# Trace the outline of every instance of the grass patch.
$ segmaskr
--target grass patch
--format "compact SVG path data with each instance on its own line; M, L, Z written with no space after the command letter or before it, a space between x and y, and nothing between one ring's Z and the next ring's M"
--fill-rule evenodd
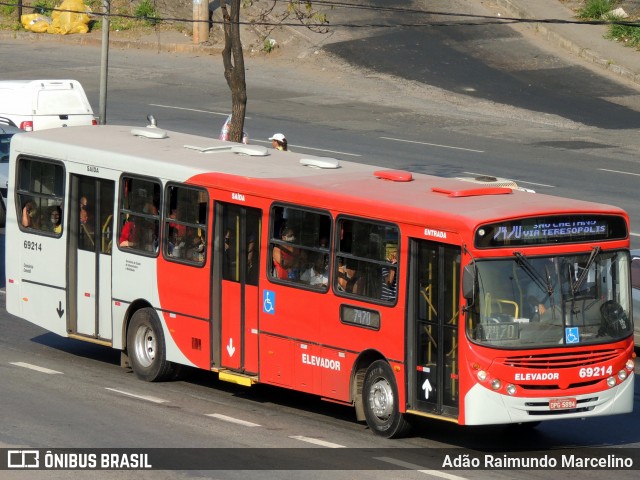
M578 12L577 17L584 20L599 20L606 16L607 13L614 9L617 2L617 0L587 0L585 6Z
M142 0L138 5L135 10L134 15L145 22L150 25L156 25L159 20L159 16L151 0Z
M620 42L632 47L640 48L640 23L638 26L620 25L610 25L608 33L606 37Z

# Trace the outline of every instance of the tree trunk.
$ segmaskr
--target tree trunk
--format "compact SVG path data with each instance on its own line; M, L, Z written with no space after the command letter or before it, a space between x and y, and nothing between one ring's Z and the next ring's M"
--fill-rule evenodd
M230 123L229 136L230 141L238 142L242 141L247 98L246 89L243 51L240 36L239 14L240 8L240 0L220 0L220 5L223 16L224 24L225 44L222 54L224 69L224 75L232 95L232 118Z

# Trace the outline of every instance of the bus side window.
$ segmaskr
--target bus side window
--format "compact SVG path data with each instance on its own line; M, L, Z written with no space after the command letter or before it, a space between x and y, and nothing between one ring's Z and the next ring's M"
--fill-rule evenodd
M159 182L154 180L134 177L124 177L121 183L122 191L119 212L119 246L142 253L154 255L158 253L159 241L159 228L160 222L159 211L161 186Z
M391 304L395 302L397 297L399 272L398 259L399 232L397 226L362 219L338 218L338 228L339 236L336 240L336 258L334 280L334 290L342 295L363 297L369 300Z
M202 265L206 262L206 248L208 236L207 225L207 217L208 195L205 190L180 184L171 184L166 187L165 194L163 236L163 253L165 257L171 260L193 264Z
M271 213L271 238L269 248L269 274L270 278L324 292L328 290L328 273L331 231L332 221L330 215L324 212L313 211L289 206L273 206Z
M17 166L17 185L16 192L19 198L16 203L18 223L21 229L26 229L33 233L41 233L58 236L62 235L62 219L64 192L64 171L63 166L55 163L39 160L21 158Z

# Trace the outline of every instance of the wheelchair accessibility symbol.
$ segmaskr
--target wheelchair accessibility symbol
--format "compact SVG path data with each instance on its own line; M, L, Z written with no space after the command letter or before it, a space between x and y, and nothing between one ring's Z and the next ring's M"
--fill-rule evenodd
M275 291L263 290L263 312L269 314L275 314Z
M570 328L566 328L565 331L565 340L566 344L580 343L579 342L579 331L578 327L572 327Z

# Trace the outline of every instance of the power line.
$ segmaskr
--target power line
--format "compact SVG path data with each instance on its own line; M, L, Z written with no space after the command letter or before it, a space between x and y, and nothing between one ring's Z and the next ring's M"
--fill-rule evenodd
M549 19L533 19L513 17L499 17L475 14L448 12L427 11L394 7L382 7L366 6L318 0L313 2L318 4L348 8L364 8L382 11L392 11L398 13L415 13L459 18L476 19L476 21L437 21L431 20L422 22L396 23L315 23L306 24L299 22L239 21L238 25L260 26L313 27L338 28L412 28L435 27L504 25L529 23L588 25L618 25L634 27L640 27L640 22L636 21L612 20L581 20ZM206 23L217 25L224 25L223 20L200 20L181 18L153 16L144 16L113 13L91 12L54 8L50 8L48 11L69 13L88 14L93 17L103 17L138 20L157 24L162 23L183 23L187 24ZM0 5L12 7L17 7L18 3L9 3L0 1ZM23 9L39 10L41 7L23 5Z

